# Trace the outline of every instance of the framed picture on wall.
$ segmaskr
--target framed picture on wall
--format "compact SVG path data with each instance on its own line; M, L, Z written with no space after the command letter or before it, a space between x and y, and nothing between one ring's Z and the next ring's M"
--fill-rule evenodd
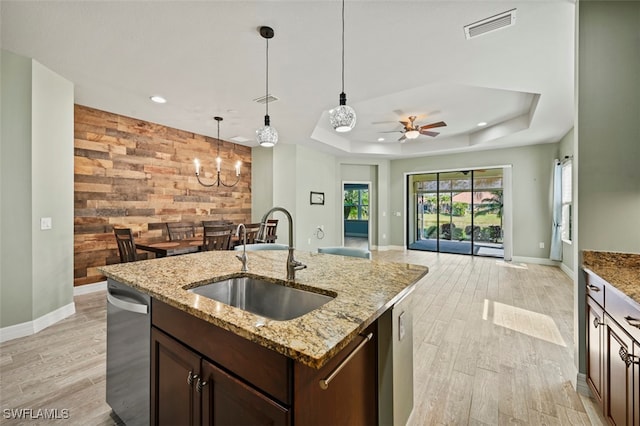
M317 192L311 191L310 194L310 204L313 205L324 205L324 193L322 192Z

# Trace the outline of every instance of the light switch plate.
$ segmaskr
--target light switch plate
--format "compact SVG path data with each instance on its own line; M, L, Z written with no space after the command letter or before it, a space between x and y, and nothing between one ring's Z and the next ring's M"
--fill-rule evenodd
M44 217L42 218L41 219L41 225L40 223L41 230L48 230L52 229L52 218L50 217Z

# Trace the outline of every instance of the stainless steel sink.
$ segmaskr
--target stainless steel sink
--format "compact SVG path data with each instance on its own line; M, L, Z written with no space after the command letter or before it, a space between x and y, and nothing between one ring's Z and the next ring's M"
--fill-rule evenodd
M333 297L313 292L298 289L251 277L236 277L189 289L188 291L271 319L284 321L299 317L318 308L333 299Z

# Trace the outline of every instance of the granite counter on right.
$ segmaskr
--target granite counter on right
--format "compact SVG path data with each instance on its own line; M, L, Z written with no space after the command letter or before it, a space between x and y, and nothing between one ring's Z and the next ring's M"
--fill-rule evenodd
M583 267L586 284L586 319L587 381L594 397L598 402L607 421L614 425L640 425L640 254L597 251L583 251Z

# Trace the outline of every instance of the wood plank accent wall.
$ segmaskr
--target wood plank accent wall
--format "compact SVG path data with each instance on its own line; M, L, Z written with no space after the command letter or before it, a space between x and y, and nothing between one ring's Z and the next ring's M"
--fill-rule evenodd
M97 271L97 267L120 262L112 227L131 227L136 237L166 239L166 222L190 221L198 224L204 219L223 219L247 223L251 220L251 148L223 141L220 150L223 177L235 178L234 165L238 159L242 161L241 181L232 188L216 187L206 188L198 184L194 174L193 160L197 157L201 160L206 182L213 182L217 143L216 139L75 104L74 203L74 286L102 281L106 278ZM141 259L146 256L140 251Z

